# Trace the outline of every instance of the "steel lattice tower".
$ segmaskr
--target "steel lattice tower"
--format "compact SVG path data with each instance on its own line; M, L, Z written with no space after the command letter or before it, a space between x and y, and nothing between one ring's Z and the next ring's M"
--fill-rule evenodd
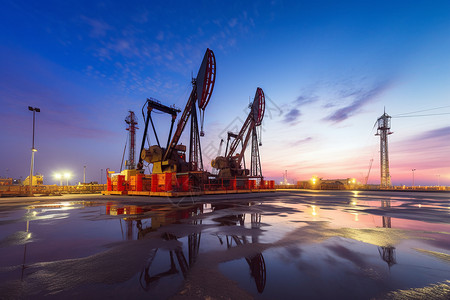
M136 168L135 159L135 139L136 129L140 129L135 126L138 124L137 121L135 114L133 111L129 111L129 114L125 120L125 121L128 125L129 126L125 129L129 131L129 157L126 165L127 169L134 169Z
M190 171L203 171L202 153L201 152L200 137L198 125L197 112L195 105L197 103L193 102L191 110L191 126L189 156Z
M252 138L251 159L251 171L250 176L257 176L262 178L262 172L260 159L259 148L258 136L257 135L256 128L253 128L252 133Z
M380 188L387 188L391 186L391 179L389 171L388 145L388 135L393 134L390 130L391 126L391 117L385 111L382 116L377 119L378 126L376 135L380 135L380 163L381 177Z

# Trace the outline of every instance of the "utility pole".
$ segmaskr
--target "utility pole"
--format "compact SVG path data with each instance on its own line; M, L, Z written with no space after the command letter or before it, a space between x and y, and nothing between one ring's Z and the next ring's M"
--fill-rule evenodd
M38 150L36 149L35 148L34 142L35 136L35 112L40 112L40 109L36 107L34 108L30 106L28 106L28 109L33 112L33 120L32 143L32 147L31 152L32 150L31 163L30 169L29 184L29 195L32 196L33 194L32 188L33 178L34 157L34 153Z

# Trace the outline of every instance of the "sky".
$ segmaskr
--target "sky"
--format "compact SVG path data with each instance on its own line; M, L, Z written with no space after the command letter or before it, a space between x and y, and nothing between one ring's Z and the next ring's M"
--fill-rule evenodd
M206 108L202 142L204 166L211 171L209 162L219 153L219 143L228 130L238 131L249 112L248 105L259 86L266 94L266 109L261 131L262 144L260 151L263 174L267 179L281 180L286 169L290 183L308 179L315 175L325 179L354 177L363 183L370 170L369 183L378 184L380 180L379 140L373 123L386 111L392 118L392 133L389 137L390 174L394 185L412 185L413 171L416 185L450 185L450 1L133 1L40 1L0 0L0 176L26 179L29 173L31 156L32 115L27 106L38 107L42 110L36 114L35 170L44 175L44 184L56 184L55 172L71 172L73 185L83 180L83 166L86 166L86 181L103 181L106 168L119 172L127 135L125 119L130 109L138 116L137 146L139 150L143 129L141 109L149 96L164 104L184 108L191 90L191 77L196 75L206 49L213 49L216 60L216 81L210 102ZM155 114L156 126L161 137L167 137L171 117ZM187 145L188 135L187 129L180 140Z

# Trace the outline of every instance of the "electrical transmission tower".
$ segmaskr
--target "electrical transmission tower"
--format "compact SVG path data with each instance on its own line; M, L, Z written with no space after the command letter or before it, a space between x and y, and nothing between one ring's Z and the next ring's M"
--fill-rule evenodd
M137 121L135 114L133 111L129 111L129 114L125 120L126 124L129 126L125 129L130 132L129 133L129 155L128 160L126 163L126 168L131 170L132 169L136 169L135 158L135 139L136 129L140 129L139 128L135 126L138 124Z
M389 171L388 145L388 135L394 133L390 131L391 125L391 117L384 111L383 115L377 119L378 126L376 135L380 135L380 161L381 177L380 188L389 188L391 185L391 179Z

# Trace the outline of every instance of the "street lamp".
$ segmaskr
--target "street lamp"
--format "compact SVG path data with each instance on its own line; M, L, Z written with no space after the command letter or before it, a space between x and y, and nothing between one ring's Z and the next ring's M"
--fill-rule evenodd
M103 169L101 169L101 175L100 180L101 178L100 183L100 184L104 184L102 183Z
M68 186L68 181L71 175L70 173L64 173L64 178L66 178L66 186Z
M415 182L414 177L414 173L416 169L414 169L416 168L412 169L412 186L414 189L415 183L414 180Z
M55 179L56 179L60 181L60 186L62 186L62 176L63 178L62 174L58 173L57 173L54 175Z
M85 185L86 181L86 166L84 166L84 173L83 182Z
M31 152L32 150L31 163L30 169L29 184L29 195L32 196L33 194L32 189L33 177L34 157L34 153L38 150L36 149L35 148L34 142L35 128L35 112L40 112L40 109L36 107L34 108L30 106L28 106L28 109L33 112L33 122L32 141L32 147Z

